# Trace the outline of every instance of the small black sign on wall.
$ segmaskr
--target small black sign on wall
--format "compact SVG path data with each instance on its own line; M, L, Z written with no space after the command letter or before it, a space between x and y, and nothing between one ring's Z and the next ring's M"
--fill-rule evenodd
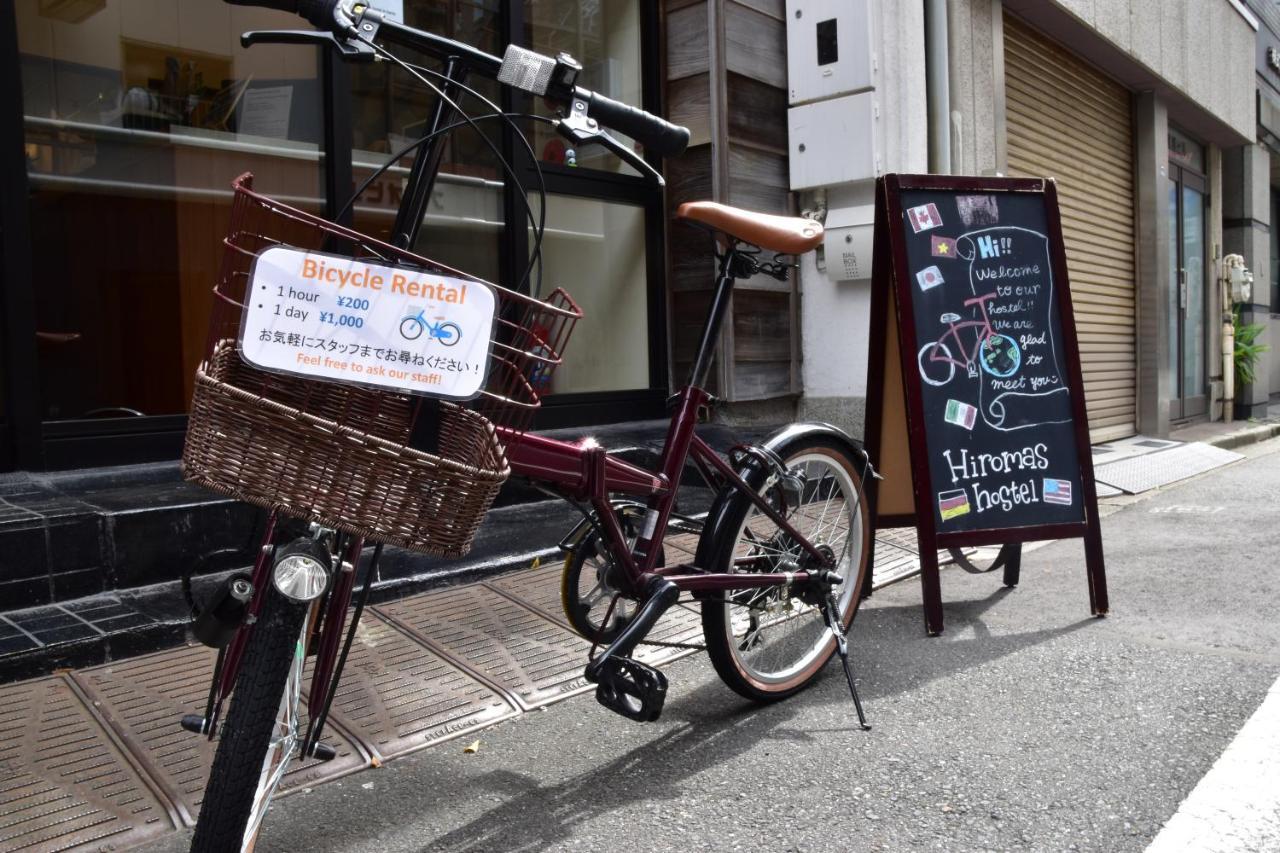
M940 176L888 175L877 181L868 411L867 448L886 481L867 488L877 525L917 527L927 632L937 635L943 626L936 550L1083 536L1091 611L1100 616L1109 610L1080 366L1055 187L1053 180Z

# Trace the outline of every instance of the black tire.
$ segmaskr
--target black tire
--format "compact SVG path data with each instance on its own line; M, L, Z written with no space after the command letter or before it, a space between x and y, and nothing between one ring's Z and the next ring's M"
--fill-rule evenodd
M289 601L269 586L262 607L248 643L212 765L191 848L194 853L219 853L241 849L281 702L286 682L307 611L307 605Z
M407 340L413 341L420 337L424 330L422 322L413 317L406 317L400 324L399 329L401 336ZM410 324L408 329L412 330L417 329L412 334L406 333L406 324Z
M741 645L734 637L734 617L730 609L737 605L735 594L702 602L702 623L708 654L719 676L732 690L749 699L762 702L778 701L799 692L813 681L835 652L835 641L826 630L816 608L778 621L775 625L815 623L819 627L812 631L813 641L793 674L772 679L753 672L738 652L749 652L750 641ZM826 436L803 435L774 449L790 469L825 458L841 483L841 495L854 504L848 511L848 532L840 549L849 548L847 561L841 561L836 570L845 580L837 590L841 619L847 630L857 612L870 551L870 529L859 466L846 444ZM777 530L770 519L757 511L745 494L724 495L723 523L708 528L705 536L719 537L698 552L712 555L707 568L714 572L733 572L734 553L747 523L761 520ZM788 513L799 532L813 540L798 511ZM796 599L777 596L780 604L793 605ZM814 490L821 497L821 480Z
M437 334L436 338L443 346L450 347L454 346L460 341L461 331L457 324L450 322L444 322L438 327L438 331L442 332L449 328L453 330L447 339Z

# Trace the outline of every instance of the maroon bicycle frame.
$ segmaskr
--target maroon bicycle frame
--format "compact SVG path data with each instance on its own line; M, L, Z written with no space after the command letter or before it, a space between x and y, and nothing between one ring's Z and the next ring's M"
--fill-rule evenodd
M718 573L687 563L658 567L660 548L672 513L681 476L690 457L709 484L714 477L747 498L823 568L830 568L831 559L795 529L788 520L695 433L699 415L711 398L701 386L708 368L736 275L749 259L731 243L720 257L720 270L710 312L705 322L690 384L680 390L664 443L660 472L655 473L608 455L591 437L573 443L499 429L506 441L512 473L552 487L568 498L589 501L608 542L610 555L618 562L629 585L628 592L637 593L656 575L673 582L679 590L697 593L767 587L810 580L810 572L802 570L789 573ZM648 509L638 540L630 548L609 499L615 493L644 499Z

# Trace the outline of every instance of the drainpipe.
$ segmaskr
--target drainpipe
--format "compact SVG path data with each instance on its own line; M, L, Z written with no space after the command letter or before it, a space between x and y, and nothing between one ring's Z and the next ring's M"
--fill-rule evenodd
M936 174L948 174L952 173L951 162L950 107L949 98L949 62L947 0L925 0L925 11L926 89L928 117L928 159L930 172Z

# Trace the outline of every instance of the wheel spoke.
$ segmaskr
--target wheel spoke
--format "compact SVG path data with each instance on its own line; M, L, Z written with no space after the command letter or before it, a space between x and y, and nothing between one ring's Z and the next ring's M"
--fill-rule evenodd
M738 668L749 675L753 683L793 684L798 673L813 672L813 661L830 652L832 639L819 609L796 598L789 587L769 586L725 596L727 638ZM788 468L804 480L800 501L788 515L789 524L806 542L829 550L849 582L858 580L857 561L866 557L852 553L853 530L862 530L861 508L857 503L858 491L851 464L840 464L834 456L819 450L789 461ZM739 572L766 573L784 563L806 565L808 558L802 544L757 509L749 509L740 527L729 570ZM834 588L843 614L847 611L854 582ZM845 566L852 560L855 566L846 571Z

